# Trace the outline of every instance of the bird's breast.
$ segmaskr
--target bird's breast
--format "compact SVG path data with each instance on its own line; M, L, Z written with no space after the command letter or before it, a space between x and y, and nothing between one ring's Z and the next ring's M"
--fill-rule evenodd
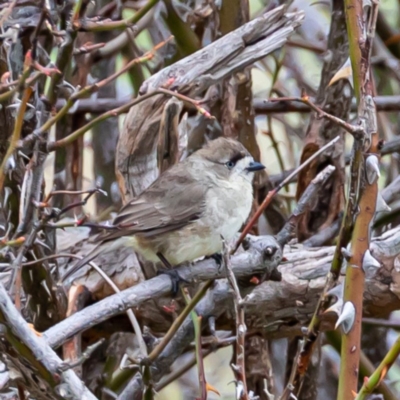
M202 220L221 236L226 240L230 240L236 234L247 219L250 213L252 205L253 197L252 187L251 183L244 179L238 179L233 182L210 189L207 195L207 206Z
M177 230L155 236L151 238L138 238L135 250L139 252L147 259L153 261L158 260L157 253L161 252L173 266L205 256L211 255L222 250L221 235L225 240L230 241L246 221L251 210L253 197L251 183L245 179L238 179L233 182L226 182L222 185L212 186L207 193L205 210L199 219Z

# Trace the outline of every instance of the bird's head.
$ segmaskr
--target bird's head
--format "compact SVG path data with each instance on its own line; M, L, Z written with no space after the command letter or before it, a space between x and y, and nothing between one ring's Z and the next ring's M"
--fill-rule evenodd
M212 163L213 170L221 177L228 179L234 178L238 176L245 177L247 180L252 181L255 172L266 168L263 164L256 162L245 147L239 142L233 139L221 137L210 142L200 150L196 152L197 156L203 158Z

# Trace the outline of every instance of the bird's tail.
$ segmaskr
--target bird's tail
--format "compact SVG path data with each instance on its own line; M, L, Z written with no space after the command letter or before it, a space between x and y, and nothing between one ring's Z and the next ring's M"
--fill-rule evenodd
M102 243L101 243L95 248L87 255L80 260L74 265L69 269L65 273L62 278L62 281L64 281L88 263L98 256L101 252L101 247Z

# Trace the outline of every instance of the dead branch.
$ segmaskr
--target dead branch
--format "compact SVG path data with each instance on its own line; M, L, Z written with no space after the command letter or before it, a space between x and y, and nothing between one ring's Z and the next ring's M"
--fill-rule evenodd
M328 247L307 249L300 245L285 247L284 255L287 260L277 268L282 275L282 282L267 281L255 287L245 289L244 303L248 330L261 332L270 338L297 335L301 335L301 328L307 325L313 313L332 261L334 247ZM168 294L170 290L170 279L165 276L158 276L111 296L79 312L49 329L43 335L51 347L58 347L68 338L132 307L138 308L143 313L148 301ZM395 267L396 260L400 255L400 228L395 228L372 241L371 253L381 263L381 267L367 274L366 287L364 295L364 312L365 316L384 317L394 310L400 308L400 278ZM250 277L256 274L274 270L281 257L281 251L276 241L271 236L250 237L245 250L232 257L232 267L236 277ZM225 277L225 271L218 271L218 267L213 260L206 259L191 266L179 267L179 274L185 279L191 282ZM335 316L323 315L321 329L332 329ZM217 323L233 326L231 318L225 316ZM228 290L223 296L225 301L232 298ZM275 252L272 258L265 253L270 253L271 249Z
M211 86L221 82L226 78L248 66L283 45L294 30L303 21L303 12L285 13L285 7L279 7L255 19L191 55L162 70L145 81L140 89L141 95L147 95L161 88L166 88L193 98L200 96ZM158 174L157 163L157 148L161 117L167 97L158 95L150 101L144 101L131 108L125 120L124 127L121 132L116 154L117 179L124 202L137 195L157 178Z
M48 399L50 393L54 398L67 399L91 399L96 400L96 398L85 386L72 370L63 371L63 362L43 339L39 338L31 329L15 307L10 298L3 285L0 282L0 320L3 325L2 334L4 340L1 344L2 350L7 356L7 363L10 368L15 361L14 366L21 371L25 371L25 385L37 399ZM13 352L4 352L4 348L9 346L13 346ZM29 380L28 376L37 377Z

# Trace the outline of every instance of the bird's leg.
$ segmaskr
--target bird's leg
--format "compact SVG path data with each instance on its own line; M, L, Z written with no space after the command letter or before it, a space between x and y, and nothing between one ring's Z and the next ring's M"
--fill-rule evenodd
M171 264L169 262L164 256L161 252L160 252L156 253L156 254L165 267L169 270L173 268Z
M208 258L212 258L216 263L218 267L218 271L219 273L223 264L223 254L219 252L213 254Z
M160 260L167 269L167 270L156 271L158 275L163 274L165 274L169 276L171 280L172 286L172 290L171 290L173 297L176 297L179 291L180 285L183 281L185 283L189 283L189 282L181 277L164 256L161 252L158 252L157 255Z

